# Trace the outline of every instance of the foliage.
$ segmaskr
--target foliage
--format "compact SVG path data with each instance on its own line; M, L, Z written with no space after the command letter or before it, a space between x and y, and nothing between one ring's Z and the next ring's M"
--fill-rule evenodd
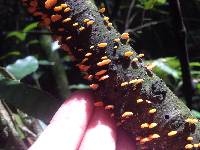
M9 106L11 112L16 120L16 126L21 138L25 139L28 137L34 140L34 136L23 131L19 126L26 126L39 136L39 132L33 127L35 123L37 129L40 128L40 124L29 116L33 116L47 122L53 113L62 102L56 82L56 77L52 70L58 67L58 63L48 57L47 52L51 48L53 59L58 53L58 61L63 65L64 71L69 82L68 88L72 91L82 89L88 89L87 82L82 79L79 71L73 68L73 62L59 47L58 42L52 42L49 32L38 27L38 22L34 22L32 18L24 10L21 5L17 5L16 1L6 1L6 6L2 8L1 17L5 19L0 26L1 31L3 31L0 35L1 40L0 49L0 100L4 100ZM126 1L119 0L115 1L114 0L106 1L101 1L107 9L106 14L110 16L114 26L121 32L129 32L132 39L130 42L138 53L144 53L149 60L145 63L153 63L157 66L152 70L161 77L167 84L179 97L183 98L182 88L181 71L179 60L177 59L176 40L171 29L170 18L168 11L168 4L166 0L138 0L134 1L130 0ZM200 29L199 31L200 24L199 20L200 14L196 8L200 8L200 2L196 0L192 1L183 1L182 5L184 12L184 20L187 25L188 33L188 47L191 61L190 66L192 76L195 89L193 115L200 119L200 64L199 60L200 56L199 49ZM19 113L18 109L31 115ZM134 2L133 6L129 5ZM8 7L8 3L12 6ZM1 150L1 142L0 147Z
M9 104L11 104L16 107L31 115L41 119L46 122L48 122L56 107L58 107L58 104L56 104L56 99L52 96L46 92L30 86L20 82L20 81L13 78L14 75L4 69L1 69L0 72L0 99L2 99Z
M145 10L149 10L154 8L156 6L166 4L166 0L138 0L140 6L144 8Z
M9 38L13 37L17 39L21 42L25 41L27 37L28 33L29 32L33 30L38 27L38 22L33 22L35 23L32 23L28 25L21 31L13 31L7 34L7 38Z
M155 69L154 70L156 73L157 74L162 78L164 78L164 74L166 75L170 75L172 77L176 80L181 80L181 68L179 60L175 57L167 57L165 58L160 58L153 60L150 61L146 61L146 63L152 63L156 65ZM190 62L191 72L195 72L194 73L192 73L193 77L195 77L199 78L200 76L199 77L200 70L199 72L200 62ZM196 75L198 76L195 76Z
M167 57L165 58L160 58L155 60L147 61L145 62L148 63L152 63L156 65L155 69L154 67L154 72L165 81L168 86L171 87L172 90L180 89L182 85L182 78L181 67L179 61L176 57ZM194 85L196 90L196 94L199 95L200 95L200 80L199 82L200 76L200 62L190 62L191 73L193 80Z
M6 66L6 70L13 74L14 75L16 79L20 80L30 74L34 72L38 69L39 65L38 61L35 57L31 56L27 56L27 57L23 59L19 59L13 64L8 65Z

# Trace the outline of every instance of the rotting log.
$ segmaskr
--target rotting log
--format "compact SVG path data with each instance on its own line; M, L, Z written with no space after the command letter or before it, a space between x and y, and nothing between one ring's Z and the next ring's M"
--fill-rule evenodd
M145 66L142 60L143 54L137 54L128 43L129 37L128 33L119 34L109 21L109 18L104 15L105 8L98 10L94 4L89 0L22 0L30 13L37 18L41 20L41 25L47 26L56 36L55 37L59 42L63 49L67 50L77 63L77 67L86 74L83 78L87 78L91 82L90 87L93 89L97 99L95 103L96 106L104 105L107 110L113 112L112 116L114 116L118 123L116 124L122 127L128 132L132 134L137 144L137 149L171 149L175 150L188 149L199 149L200 145L200 125L197 119L193 117L190 111L183 102L176 97L169 89L162 80L155 75L152 71L153 65Z

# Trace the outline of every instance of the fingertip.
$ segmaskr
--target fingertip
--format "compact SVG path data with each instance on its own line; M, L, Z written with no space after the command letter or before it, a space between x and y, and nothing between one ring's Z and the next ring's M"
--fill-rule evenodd
M104 149L115 150L116 140L116 128L114 120L111 118L109 113L105 111L102 107L96 107L94 111L94 114L90 122L83 139L81 143L80 148L79 150L86 150L91 149L100 150Z
M69 115L74 115L75 118L76 113L78 116L76 117L80 117L79 115L83 109L85 109L85 113L89 115L89 117L94 108L93 103L93 97L92 93L88 90L80 90L82 91L77 91L70 95L71 96L67 99L65 101L58 110L53 117L50 123L61 120L69 118L68 114Z
M51 122L42 134L38 139L33 145L30 150L40 150L46 149L51 150L60 149L58 150L64 149L68 149L70 150L77 149L79 146L84 134L89 121L92 115L93 109L93 103L92 98L93 100L92 94L89 93L91 92L85 92L81 91L83 92L76 92L69 97L62 105L56 113L53 118Z
M106 111L105 111L103 107L95 107L94 110L94 114L89 124L89 128L93 128L94 126L94 128L98 125L103 125L108 127L113 131L117 130L116 129L116 127L114 119L109 116L111 116L110 112ZM114 137L116 136L114 131L113 133L112 131L112 136Z

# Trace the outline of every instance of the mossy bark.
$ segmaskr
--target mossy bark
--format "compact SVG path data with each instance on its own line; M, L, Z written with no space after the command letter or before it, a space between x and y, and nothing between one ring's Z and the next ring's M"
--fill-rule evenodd
M38 11L41 11L51 17L51 15L60 14L63 18L55 22L51 22L50 26L52 31L60 36L61 44L66 44L71 48L71 52L76 59L77 63L80 63L85 58L85 54L89 52L93 53L83 65L91 67L86 72L90 75L95 75L95 73L103 69L107 70L108 79L101 81L97 78L92 78L91 83L97 84L100 86L95 90L94 94L105 103L105 105L111 104L115 106L113 110L116 120L121 123L121 126L135 137L141 139L137 143L137 149L171 149L176 150L185 149L186 144L198 144L200 141L200 123L189 123L184 120L190 118L194 118L191 114L189 110L182 101L177 98L169 89L161 79L157 77L154 73L145 67L142 61L130 45L124 39L117 43L112 40L116 38L120 38L120 34L113 27L109 27L103 18L103 15L99 13L95 5L89 0L58 0L56 6L65 3L69 5L72 10L66 13L62 12L64 11L56 12L52 9L45 9L44 2L39 4ZM103 56L107 56L111 60L110 64L101 67L97 65ZM121 86L121 83L130 81L135 79L142 79L145 81L137 85L133 84L129 84L125 86ZM157 126L153 128L141 128L142 123L157 123ZM86 19L94 20L95 24L88 26L82 21ZM124 57L125 51L133 51L135 55L128 57ZM100 48L96 45L100 43L107 43L106 48ZM124 118L122 116L126 112L131 112L134 114ZM62 23L62 20L70 17L72 20L66 23ZM149 138L154 134L157 134L161 137L155 138ZM152 109L156 109L156 112L152 114L148 111ZM172 131L177 131L177 133L173 135L167 135ZM79 32L79 27L84 26L85 30ZM193 141L186 141L189 136L193 137ZM143 138L148 138L150 141L141 142ZM137 62L131 62L135 57L139 58ZM77 28L72 25L77 22L79 24ZM143 102L137 103L137 99L143 99ZM73 37L69 40L65 39L70 36ZM113 46L118 46L118 48L114 50ZM189 147L194 147L194 145L189 145ZM91 45L95 48L90 49ZM60 30L62 27L64 30Z

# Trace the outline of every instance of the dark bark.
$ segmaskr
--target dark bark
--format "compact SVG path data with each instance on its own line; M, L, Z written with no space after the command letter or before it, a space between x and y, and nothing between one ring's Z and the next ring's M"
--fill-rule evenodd
M63 45L67 44L71 48L71 52L76 59L78 65L80 64L85 57L86 52L92 53L92 55L88 57L88 61L84 62L81 67L88 74L93 76L91 83L96 84L100 87L95 90L94 94L105 103L105 105L114 105L114 110L113 110L115 118L121 126L139 140L137 143L137 149L169 149L177 150L184 149L185 146L194 146L191 144L198 144L200 139L200 127L199 123L194 123L195 119L191 121L186 119L193 118L189 110L182 101L179 100L169 89L162 80L152 73L152 71L145 67L141 59L130 46L126 41L122 39L118 42L114 42L113 40L122 36L112 27L108 27L106 21L102 19L103 15L99 13L96 7L88 0L60 0L55 4L58 6L63 3L69 4L71 10L65 14L63 11L55 12L51 9L44 9L44 1L39 5L38 9L49 16L59 14L63 18L50 24L52 32L59 34L61 39L60 40ZM99 80L100 76L95 76L96 72L103 69L107 70L106 75L110 78L100 81ZM103 56L107 56L111 62L101 67L96 64L101 62ZM140 83L128 84L122 87L121 84L136 79L143 79L144 81ZM153 128L140 128L143 123L153 124L150 123L156 123L157 126ZM89 26L82 22L85 19L89 19L94 21L95 23ZM136 54L126 58L123 54L127 51L132 51ZM99 48L98 43L107 43L107 46L103 48ZM66 23L62 23L62 20L70 17L72 20ZM187 141L187 137L191 136L193 137L193 141ZM141 99L144 101L137 104L137 99ZM81 26L85 27L84 31L79 31ZM148 112L153 109L157 111L153 113ZM79 23L78 27L72 25L75 23ZM69 41L65 39L70 36L72 37ZM135 62L131 60L135 58L139 60ZM118 46L118 48L114 50L113 46ZM153 138L153 134L157 136L157 138ZM146 138L149 141L144 142ZM89 69L85 67L89 65ZM94 45L94 48L89 48ZM59 29L63 28L62 31Z

